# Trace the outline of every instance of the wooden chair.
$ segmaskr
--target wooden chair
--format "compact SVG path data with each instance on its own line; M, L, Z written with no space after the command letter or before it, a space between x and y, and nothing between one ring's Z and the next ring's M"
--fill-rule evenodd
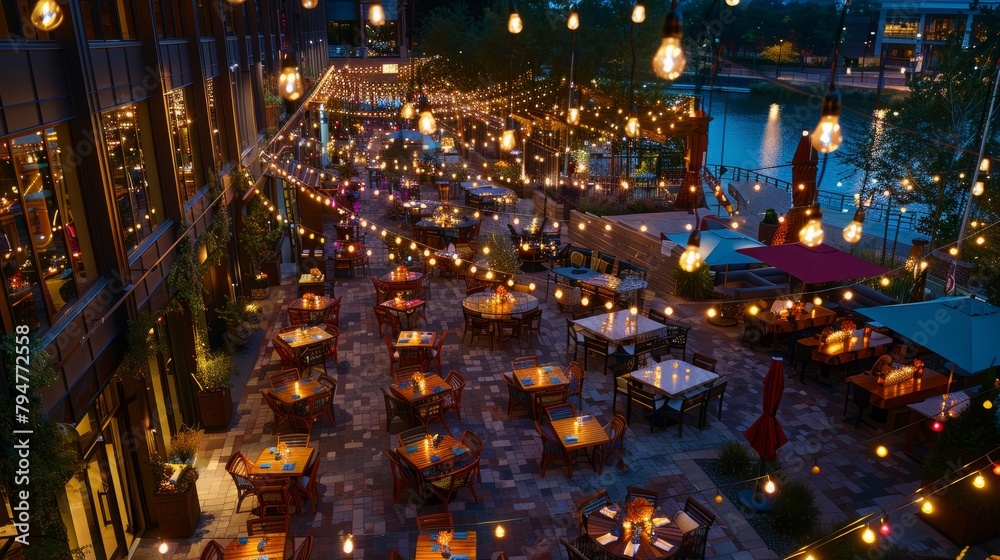
M447 432L451 432L444 415L446 409L445 396L444 394L417 402L412 407L413 413L413 417L423 425L426 429L431 421L436 418L440 420Z
M683 513L698 526L683 533L681 547L678 553L678 558L687 559L704 559L708 533L711 526L715 520L715 516L703 505L688 497L684 507Z
M379 387L383 394L387 419L386 430L389 431L393 419L400 418L408 423L411 421L411 417L409 404L401 400L390 394L384 387Z
M423 373L423 368L419 365L413 365L395 369L392 374L395 384L403 383L411 380L413 375L417 373Z
M375 276L369 276L375 291L375 305L381 304L389 298L389 286L381 281Z
M589 355L594 354L603 358L604 366L602 371L607 375L609 358L611 354L608 340L602 337L593 337L584 334L584 368L588 369Z
M210 540L202 551L199 560L224 560L224 556L225 552L223 547L214 540Z
M532 403L532 414L533 418L540 418L543 411L547 408L556 405L566 403L569 393L568 386L561 386L550 390L538 391L531 393Z
M663 402L658 402L655 394L645 390L642 384L634 381L629 381L627 385L627 394L628 398L625 416L629 425L631 422L631 414L634 404L650 415L650 428L652 434L658 418L667 416L664 412L659 409L659 405Z
M461 420L461 409L462 395L466 382L465 377L457 370L452 369L444 380L452 387L451 393L446 395L445 399L447 408L455 411L458 418Z
M310 560L313 546L313 536L307 536L302 539L302 542L298 543L293 550L293 560ZM294 539L298 541L298 538Z
M288 321L288 326L297 327L303 326L311 322L310 310L306 309L295 308L287 307Z
M340 329L334 325L325 323L320 326L332 337L327 341L326 348L326 358L333 358L333 360L335 367L339 360L338 353L339 337L341 333ZM324 365L324 373L325 371L325 363Z
M707 370L705 371L716 372L717 360L713 358L696 352L693 356L691 364L695 366Z
M707 391L703 391L688 396L682 399L671 399L657 412L676 420L678 424L678 437L682 437L685 416L689 412L698 411L700 416L701 410L706 402Z
M339 330L339 317L343 296L336 298L331 305L324 312L322 319L324 324L337 327Z
M606 462L607 458L613 455L617 455L619 459L619 469L625 470L624 455L624 449L625 433L627 429L627 423L624 415L617 413L612 419L604 428L609 437L609 442L600 447L595 450L595 458L598 462L598 467L599 473L603 473L603 468Z
M306 412L302 417L305 424L307 433L311 433L312 425L322 418L326 418L330 421L331 425L335 427L336 423L333 406L333 394L326 394L312 399Z
M335 395L336 393L337 384L338 384L336 379L326 374L321 374L317 379L317 381L328 389L331 395Z
M452 471L431 477L425 479L427 486L431 491L435 495L447 506L462 488L468 488L471 492L477 504L479 503L475 487L475 476L479 468L479 460Z
M285 443L290 448L305 448L309 447L310 439L310 433L303 433L299 434L294 434L278 435L278 444Z
M484 292L488 290L489 286L485 285L480 285L466 289L466 295L469 296L478 293Z
M394 376L398 369L418 367L421 372L426 369L425 353L421 352L397 348L395 343L387 337L382 337L386 347L390 362L390 374Z
M520 333L526 337L529 343L529 346L533 346L531 343L531 334L534 333L540 340L540 335L542 315L542 310L540 307L522 314L520 321L520 325L519 329Z
M402 325L398 316L388 309L380 305L373 306L373 308L380 335L386 336L386 330L389 329L389 336L397 339L402 329Z
M279 479L255 480L254 490L257 500L257 506L254 513L263 518L289 516L291 512L291 506L294 500L290 486L289 478Z
M667 324L666 335L671 349L680 349L682 352L682 360L686 362L686 346L690 327L678 325Z
M314 460L307 468L304 475L296 478L291 485L291 489L295 496L296 504L298 504L298 499L301 498L308 501L310 505L310 510L315 513L317 509L320 498L318 486L318 471L320 464L320 460Z
M471 430L465 430L460 438L460 442L466 447L467 447L472 455L479 456L484 448L484 442L480 436Z
M535 426L537 431L542 441L542 457L540 463L542 477L544 477L547 468L554 462L560 459L565 460L567 468L572 464L572 460L558 440L558 436L552 430L551 426L541 424L536 419Z
M248 496L254 494L254 485L248 475L251 462L242 452L236 451L231 456L226 465L226 470L231 476L236 486L238 502L237 503L236 512L239 513L243 500Z
M657 344L657 337L649 337L640 341L639 341L634 345L624 346L627 353L635 357L637 364L646 364L647 356L650 355Z
M513 412L517 407L521 407L530 414L531 401L528 393L522 390L513 378L512 374L506 372L501 374L503 380L507 386L508 390L508 418L512 417Z
M417 522L418 530L422 531L434 529L451 529L455 526L452 514L450 513L436 513L417 517Z
M546 420L550 422L557 420L572 418L576 417L576 409L572 403L561 403L563 404L554 405L546 407L543 412L543 415Z
M289 530L290 520L290 516L280 516L276 517L252 518L247 520L247 532L249 536L273 534L288 534Z
M397 441L400 447L405 447L405 446L423 442L426 438L428 432L425 426L421 425L401 431L397 435Z
M410 468L403 463L397 452L390 449L384 449L383 453L389 461L394 483L393 491L394 501L398 503L402 492L408 486L416 490L419 486L419 482L418 475Z
M573 250L570 254L570 263L575 267L583 267L585 260L585 256L581 253Z
M469 310L463 307L463 314L465 321L463 336L463 341L466 335L471 335L470 343L474 342L479 337L485 336L488 340L490 344L490 349L493 350L493 322L484 318L482 314L474 311Z
M624 360L615 364L610 367L614 379L613 392L613 415L616 411L617 397L620 394L628 397L628 389L629 379L626 375L638 369L635 357L631 356Z
M655 309L651 307L647 313L647 317L652 320L662 324L669 325L666 314L662 311Z
M510 340L516 341L520 350L521 346L521 320L517 318L512 318L508 319L495 319L492 321L494 331L498 340L499 346L502 352L505 341Z
M655 362L660 362L664 361L670 357L670 343L666 335L659 335L654 338L652 347L649 352L651 359Z
M658 493L655 491L631 485L626 488L627 491L625 501L626 504L637 498L644 498L655 507L658 502Z
M511 361L511 366L513 372L519 369L536 368L539 366L537 356L522 356Z
M442 374L442 366L441 362L442 358L444 341L448 333L443 331L440 336L438 336L434 346L430 352L430 358L434 361L438 375Z
M568 394L568 398L575 396L578 398L578 406L582 411L582 396L584 383L587 375L585 370L577 361L572 361L566 368L569 377L570 383Z
M587 532L587 520L589 515L612 503L606 489L602 489L585 497L576 504L579 526L579 533L584 536Z
M719 408L717 418L721 421L725 391L729 380L726 380L721 383L713 384L708 390L705 399L703 409L701 413L700 427L704 428L707 422L707 416L709 403L715 399L719 399Z
M323 374L327 373L326 363L327 355L329 351L330 342L329 340L320 345L305 347L299 352L299 358L301 366L301 371L310 377L313 369L322 369Z
M283 369L281 372L275 373L269 376L269 382L272 390L279 387L285 387L297 381L300 381L300 375L298 369Z
M562 538L560 538L560 541L567 553L568 560L588 560L592 557L586 555L569 542Z
M299 426L304 427L294 414L288 408L269 393L262 389L260 392L265 402L272 411L274 415L273 429L272 434L277 434L280 430L282 425L287 425L294 433Z
M281 361L281 365L283 369L293 369L297 371L302 368L297 355L286 343L277 338L274 345L275 350L278 354Z
M583 345L585 341L582 328L575 324L572 319L567 317L565 318L567 329L567 339L566 352L569 353L571 343L573 343L574 350L573 355L574 361L577 357L578 351L581 345Z

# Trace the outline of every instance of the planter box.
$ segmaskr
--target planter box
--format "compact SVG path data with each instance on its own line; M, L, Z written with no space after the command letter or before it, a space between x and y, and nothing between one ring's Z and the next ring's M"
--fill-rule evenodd
M162 537L173 538L184 538L191 537L194 533L201 515L199 499L196 484L192 484L190 489L182 494L155 494L153 500L159 527L159 533Z
M231 390L228 388L223 390L209 391L200 391L197 395L202 425L206 429L224 429L228 427L231 419L232 409Z
M937 494L934 501L934 512L929 515L918 513L921 518L940 533L961 547L970 546L984 542L996 536L1000 527L1000 519L980 513L972 513L955 505L945 496Z

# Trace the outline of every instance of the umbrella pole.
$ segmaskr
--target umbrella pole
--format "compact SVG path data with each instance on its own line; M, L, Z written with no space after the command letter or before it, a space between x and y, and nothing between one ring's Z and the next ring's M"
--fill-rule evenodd
M754 502L758 503L762 501L762 496L761 491L766 468L765 465L765 461L763 457L759 455L758 468L758 477L755 483L754 494Z

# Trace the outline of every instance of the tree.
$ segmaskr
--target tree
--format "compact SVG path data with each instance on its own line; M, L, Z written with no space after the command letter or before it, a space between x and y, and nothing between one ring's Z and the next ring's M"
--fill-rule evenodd
M258 197L254 197L248 202L241 239L241 247L248 257L251 270L251 277L255 278L260 271L262 264L274 251L276 243L281 235L281 229L277 227L272 228L270 223L271 217L262 200Z
M784 64L797 63L801 61L801 52L798 46L788 41L784 41L765 47L761 53L761 57L776 64Z

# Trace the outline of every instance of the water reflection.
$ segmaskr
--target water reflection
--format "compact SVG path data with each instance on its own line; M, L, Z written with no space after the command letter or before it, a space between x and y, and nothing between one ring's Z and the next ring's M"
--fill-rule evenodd
M773 167L785 162L779 162L778 157L782 150L780 145L782 141L781 134L780 105L776 103L772 103L769 108L767 122L761 144L760 161L760 167L767 168Z

